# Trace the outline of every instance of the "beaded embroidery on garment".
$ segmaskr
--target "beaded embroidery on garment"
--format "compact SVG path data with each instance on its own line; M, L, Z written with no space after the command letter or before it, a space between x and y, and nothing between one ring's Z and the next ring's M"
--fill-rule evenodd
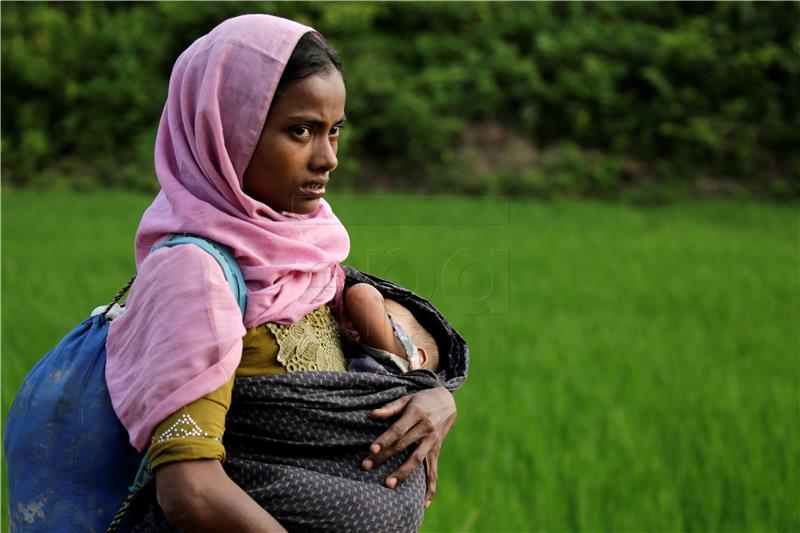
M338 327L327 305L324 305L307 314L294 324L279 324L268 322L266 325L276 338L279 348L277 359L289 372L306 371L346 371L346 365Z
M160 435L154 435L151 440L151 444L163 442L170 439L177 438L206 437L221 441L221 437L207 433L188 413L184 413Z

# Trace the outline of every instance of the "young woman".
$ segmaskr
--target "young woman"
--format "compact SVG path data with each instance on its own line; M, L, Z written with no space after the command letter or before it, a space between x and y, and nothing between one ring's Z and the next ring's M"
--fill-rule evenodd
M193 44L176 60L156 142L155 161L161 192L143 216L136 238L137 277L123 315L112 323L108 341L107 381L115 410L129 432L133 446L146 451L156 479L156 500L140 527L149 530L177 526L187 531L376 530L415 530L436 489L438 455L444 438L455 421L455 404L450 393L466 376L467 353L463 340L430 305L402 289L339 266L349 252L348 234L323 198L337 159L337 142L345 117L345 86L339 59L315 30L295 22L266 15L247 15L227 20ZM413 310L437 338L443 358L439 375L423 371L394 378L346 373L336 320L346 284L366 281ZM246 279L247 307L244 319L219 266L211 256L197 247L186 245L150 252L154 244L178 233L201 235L229 248Z

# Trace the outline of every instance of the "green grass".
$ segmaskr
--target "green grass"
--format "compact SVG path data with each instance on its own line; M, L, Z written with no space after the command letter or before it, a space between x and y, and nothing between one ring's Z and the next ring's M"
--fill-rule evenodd
M800 223L797 207L739 203L688 203L650 210L585 202L538 203L495 200L387 198L333 198L332 203L352 234L351 264L414 288L437 304L469 341L472 353L469 381L457 395L459 420L443 448L438 493L425 519L424 531L799 531L800 525ZM134 271L132 237L148 198L121 193L75 194L4 191L2 202L2 392L4 417L25 371L94 306L107 301Z

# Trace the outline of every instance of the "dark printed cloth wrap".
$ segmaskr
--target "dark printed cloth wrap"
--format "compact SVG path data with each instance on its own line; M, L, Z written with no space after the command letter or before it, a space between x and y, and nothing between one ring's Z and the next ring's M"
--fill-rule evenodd
M413 451L412 447L371 471L362 470L361 462L368 454L369 445L394 422L370 419L370 411L398 398L426 389L443 386L452 391L462 385L467 375L468 351L464 340L429 302L393 284L347 268L348 284L366 282L378 288L384 295L408 307L438 342L440 353L440 369L437 375L424 369L398 375L351 372L300 372L271 376L243 377L236 379L224 437L227 457L224 467L228 475L289 531L360 532L416 532L421 525L426 484L424 468L419 468L404 482L394 489L385 488L384 481ZM154 496L149 510L137 529L144 531L172 530L155 503Z

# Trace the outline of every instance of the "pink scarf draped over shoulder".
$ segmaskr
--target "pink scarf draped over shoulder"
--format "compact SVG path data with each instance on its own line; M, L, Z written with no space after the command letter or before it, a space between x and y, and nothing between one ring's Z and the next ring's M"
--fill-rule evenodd
M154 428L171 413L223 385L232 377L240 361L245 328L268 322L293 323L312 310L341 296L344 276L340 264L350 252L347 232L324 200L313 214L301 216L278 212L242 192L242 178L259 139L274 94L284 68L301 35L315 30L292 21L267 15L245 15L226 20L190 46L177 60L170 78L168 95L159 126L155 149L155 169L162 190L144 214L136 235L137 280L131 289L124 314L111 323L107 344L106 377L114 410L129 431L131 443L139 450L146 448ZM175 233L197 234L230 247L243 273L247 288L247 310L244 321L220 267L210 255L191 244L150 252L152 245Z

